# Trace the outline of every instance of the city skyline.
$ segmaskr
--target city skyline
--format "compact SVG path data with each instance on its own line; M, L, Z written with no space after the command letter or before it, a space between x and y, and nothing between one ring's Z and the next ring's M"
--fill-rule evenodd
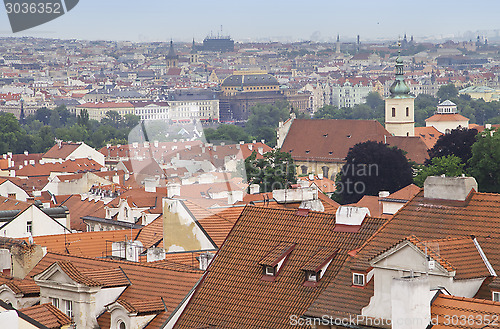
M210 32L216 35L221 31L239 42L252 41L298 41L302 40L325 41L334 41L339 33L343 41L352 41L359 34L362 40L385 40L399 38L406 34L420 40L459 39L472 39L479 34L496 40L500 35L500 29L496 24L496 14L500 8L500 2L488 0L477 1L473 6L450 1L433 2L428 0L421 1L416 5L401 5L399 1L389 0L381 2L361 1L354 3L344 3L313 0L306 4L298 0L266 2L259 0L248 3L238 3L222 0L215 3L198 1L187 3L171 3L155 0L147 2L109 0L105 2L87 0L79 3L75 9L52 21L35 28L15 34L11 32L5 9L1 14L5 18L0 21L0 36L28 36L67 39L149 41L189 41L193 39L200 43Z

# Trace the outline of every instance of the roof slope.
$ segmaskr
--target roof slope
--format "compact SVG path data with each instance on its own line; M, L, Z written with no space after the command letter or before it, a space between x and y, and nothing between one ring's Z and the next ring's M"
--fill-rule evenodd
M446 238L463 237L467 235L474 235L495 271L500 270L500 250L497 245L500 238L500 194L493 194L472 192L466 202L462 203L431 199L425 199L422 190L379 229L377 233L366 242L354 258L350 259L339 273L335 280L310 307L306 314L312 316L321 316L325 314L336 316L344 316L350 314L360 314L361 309L366 306L373 295L373 279L364 290L351 287L352 279L351 269L365 271L370 267L369 261L381 252L412 234L423 240L434 240ZM488 289L487 285L481 289Z
M428 157L427 146L423 140L419 137L409 137L395 136L387 137L387 143L389 146L396 147L406 152L406 157L408 160L413 161L418 164L423 164Z
M65 314L57 308L50 303L46 303L21 309L18 310L26 315L45 326L51 329L60 328L63 326L68 325L72 323L71 319Z
M247 206L243 212L206 273L205 277L174 328L199 328L209 325L226 328L258 327L281 328L288 328L290 315L303 313L309 305L333 278L345 260L349 251L358 247L385 221L381 219L367 218L359 233L334 232L335 219L333 214L309 212L307 216L299 216L296 209L276 209ZM312 257L318 253L318 248L328 248L337 252L321 280L317 283L316 287L307 287L303 285L305 275L302 269ZM289 253L274 282L262 281L262 266L258 264L263 258L278 247L282 243L295 243L293 250Z
M97 275L92 279L102 280L106 269L108 273L114 272L109 270L120 269L126 276L130 280L130 284L120 296L119 299L131 305L138 312L150 312L153 307L156 310L158 303L163 299L169 312L162 311L162 315L165 320L197 282L203 273L202 271L190 269L186 266L180 266L176 263L169 266L164 263L162 267L158 267L145 263L139 263L102 259L86 258L52 253L48 252L29 274L31 276L41 273L55 262L69 262L75 268L86 276L91 272L101 272L101 275ZM122 277L114 276L118 281L123 282ZM110 286L111 280L106 283Z
M496 302L484 300L460 297L446 295L440 294L433 302L431 306L431 317L434 319L439 319L438 323L432 326L433 329L454 328L493 328L498 326L498 315L500 312L500 302ZM460 321L446 321L446 319L463 319L464 317L467 319L472 319L472 322L468 322L466 326L462 326ZM488 326L485 322L488 318L492 326Z
M390 137L391 136L380 123L374 120L327 120L297 119L293 121L282 147L280 151L290 153L293 159L305 161L309 160L338 162L344 160L350 148L356 144L370 140L378 142L384 142L384 136Z

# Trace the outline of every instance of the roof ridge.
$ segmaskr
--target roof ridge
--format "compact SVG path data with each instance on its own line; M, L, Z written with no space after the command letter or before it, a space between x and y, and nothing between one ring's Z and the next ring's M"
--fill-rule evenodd
M176 269L165 267L154 266L143 262L134 262L122 260L109 259L105 258L101 258L87 257L79 255L70 255L62 253L55 252L50 250L44 257L50 254L56 255L60 256L71 257L96 261L102 261L112 263L132 265L137 266L141 266L158 269L162 269L188 273L197 273L201 271L199 270ZM62 261L71 262L66 260Z

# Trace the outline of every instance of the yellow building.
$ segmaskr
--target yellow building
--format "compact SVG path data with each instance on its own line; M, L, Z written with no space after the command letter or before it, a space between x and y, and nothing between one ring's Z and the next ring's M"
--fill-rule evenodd
M464 94L468 95L473 99L482 99L486 102L495 101L500 101L500 89L494 89L489 87L483 86L470 86L459 91L460 94Z

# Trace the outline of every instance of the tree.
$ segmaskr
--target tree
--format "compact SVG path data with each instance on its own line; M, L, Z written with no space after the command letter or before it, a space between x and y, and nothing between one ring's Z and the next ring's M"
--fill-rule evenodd
M122 126L123 120L122 116L117 112L113 110L110 110L106 112L106 116L101 120L101 124L106 125L110 125L114 127L118 128Z
M342 109L338 109L337 107L330 105L325 105L317 110L314 114L313 118L316 119L342 119L345 115L345 113L343 113Z
M229 143L237 143L240 141L244 141L249 142L249 137L245 130L239 126L227 124L222 124L215 130L210 128L204 129L205 136L208 142L213 143L218 143L222 141Z
M273 147L276 143L276 134L275 132L278 127L280 121L284 121L289 118L290 112L288 102L277 102L273 105L269 104L257 104L251 108L251 113L245 127L246 132L254 139L258 140L265 139L267 144Z
M33 141L31 137L22 129L17 118L13 114L0 112L0 155L8 152L21 153L25 151L33 151Z
M357 144L350 149L346 158L346 162L338 176L336 183L337 189L336 193L340 194L340 199L344 204L357 202L365 195L378 195L379 191L385 191L394 192L412 183L413 177L411 165L405 156L403 151L394 147L390 147L383 143L379 143L372 141Z
M437 97L442 101L453 98L456 98L458 94L458 90L455 86L454 84L446 84L448 85L441 86L438 91L437 93Z
M82 126L88 126L89 122L89 115L87 110L86 109L82 109L77 117L77 123Z
M35 118L33 119L41 121L44 125L49 125L52 112L51 110L45 107L42 107L35 112Z
M280 189L289 188L290 184L296 183L295 172L295 167L291 154L274 150L263 154L263 158L257 159L257 152L253 151L251 155L245 160L245 166L248 184L259 184L261 192L272 192L273 190Z
M448 134L441 135L432 149L428 150L429 158L426 162L426 165L430 164L433 158L454 155L460 158L462 163L466 165L467 169L467 163L472 155L471 147L476 141L477 130L475 129L458 128L453 130Z
M456 177L466 173L464 168L465 164L461 160L460 158L454 155L449 155L445 156L439 157L434 157L429 165L422 167L420 171L414 179L414 183L419 186L423 187L425 179L429 176L436 176L445 175L451 177Z
M472 146L472 156L468 162L469 168L469 172L477 181L479 190L483 192L489 192L500 193L500 134L496 132L492 134L491 130L486 130L476 136L477 140Z

